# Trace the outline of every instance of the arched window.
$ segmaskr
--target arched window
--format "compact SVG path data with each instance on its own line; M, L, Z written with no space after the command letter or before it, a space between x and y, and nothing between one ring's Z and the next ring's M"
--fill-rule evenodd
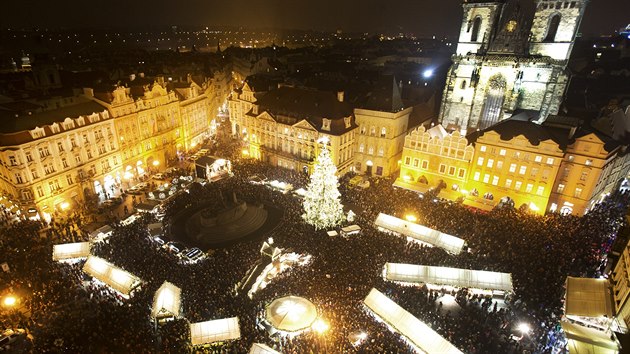
M544 42L554 42L557 33L561 18L560 14L556 14L550 19L546 37L545 36Z
M506 87L506 80L499 74L498 74L490 78L488 87L487 89L485 102L482 113L479 129L484 129L497 123L501 119Z
M471 42L477 42L479 38L479 34L481 25L481 17L476 17L473 21L471 38Z

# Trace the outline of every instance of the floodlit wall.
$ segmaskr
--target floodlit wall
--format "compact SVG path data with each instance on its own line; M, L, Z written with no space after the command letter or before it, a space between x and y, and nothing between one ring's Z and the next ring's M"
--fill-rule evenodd
M448 285L463 288L483 289L507 291L511 292L513 289L511 274L495 272L431 266L407 264L395 263L386 263L384 267L386 280L414 283L426 283L440 285Z
M53 261L69 260L88 257L90 253L90 242L79 242L77 243L70 243L55 245L53 247Z
M190 324L191 345L200 345L240 338L240 329L238 319L236 316L231 318L221 319L195 323Z
M376 289L372 289L368 295L364 300L364 304L375 314L394 328L421 350L427 353L438 353L445 354L462 352L420 320L415 317Z
M130 273L125 271L102 259L94 256L89 256L82 270L89 275L106 284L115 290L127 296L130 294L133 289L140 285L141 281L139 278Z
M376 226L417 240L441 248L450 253L455 254L461 253L465 244L465 240L428 228L428 227L417 224L392 216L380 213L375 222Z
M151 314L153 318L165 316L179 317L181 306L181 289L171 283L165 281L160 288L156 291Z

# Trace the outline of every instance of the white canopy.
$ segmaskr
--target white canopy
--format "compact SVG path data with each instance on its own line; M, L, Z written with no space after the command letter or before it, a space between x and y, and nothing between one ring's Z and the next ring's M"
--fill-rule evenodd
M414 283L426 283L438 285L448 285L463 288L467 288L491 290L513 291L511 274L505 273L463 269L409 264L393 263L386 263L384 267L385 276L387 280Z
M441 248L450 253L455 254L460 254L465 244L464 240L451 235L446 234L433 229L398 218L386 214L380 213L375 221L375 225L379 228L405 236L410 237L416 240Z
M240 338L240 329L238 319L236 316L231 318L221 319L195 323L190 324L191 345L200 345L223 341L236 339Z
M280 352L275 350L264 344L258 343L254 343L251 348L249 352L249 354L281 354Z
M611 339L612 338L605 333L594 329L564 321L561 321L561 325L567 339L567 346L570 354L615 354L619 352L619 348L616 342Z
M115 290L127 296L141 283L141 279L126 271L117 267L103 259L93 256L89 256L83 268L84 272L93 277L106 284Z
M445 354L462 352L420 320L415 317L379 291L373 288L364 300L365 305L375 314L399 332L418 348L427 353L438 353Z
M166 317L179 317L181 306L181 289L170 282L165 281L155 293L151 315L153 318Z
M53 248L53 261L69 260L88 257L90 253L90 242L79 242L77 243L70 243L54 245Z
M312 302L304 298L296 296L286 296L275 300L266 307L266 319L275 329L287 332L295 332L303 330L311 326L317 318L317 309Z
M613 310L611 290L607 279L581 278L571 277L567 277L566 284L565 307L565 316L595 317L601 317L605 316L609 318L613 317Z

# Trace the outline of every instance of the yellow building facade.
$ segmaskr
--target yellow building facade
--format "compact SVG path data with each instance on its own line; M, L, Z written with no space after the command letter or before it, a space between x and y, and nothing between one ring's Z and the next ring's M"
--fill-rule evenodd
M427 129L423 125L411 131L405 138L400 171L400 175L394 185L414 190L424 193L432 189L439 188L443 191L440 195L445 196L449 195L454 199L458 197L461 189L465 186L471 167L470 163L474 154L474 148L458 131L448 134L441 125Z

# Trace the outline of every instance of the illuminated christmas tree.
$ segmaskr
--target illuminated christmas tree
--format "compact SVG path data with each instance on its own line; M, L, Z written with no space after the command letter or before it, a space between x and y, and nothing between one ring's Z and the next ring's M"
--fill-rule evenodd
M324 138L320 141L323 145L315 162L314 170L310 177L310 182L305 195L303 205L304 211L303 218L308 224L312 225L317 229L324 229L334 227L340 224L344 220L343 207L340 201L340 194L338 190L338 179L336 175L337 169L333 162L327 145L328 140Z

